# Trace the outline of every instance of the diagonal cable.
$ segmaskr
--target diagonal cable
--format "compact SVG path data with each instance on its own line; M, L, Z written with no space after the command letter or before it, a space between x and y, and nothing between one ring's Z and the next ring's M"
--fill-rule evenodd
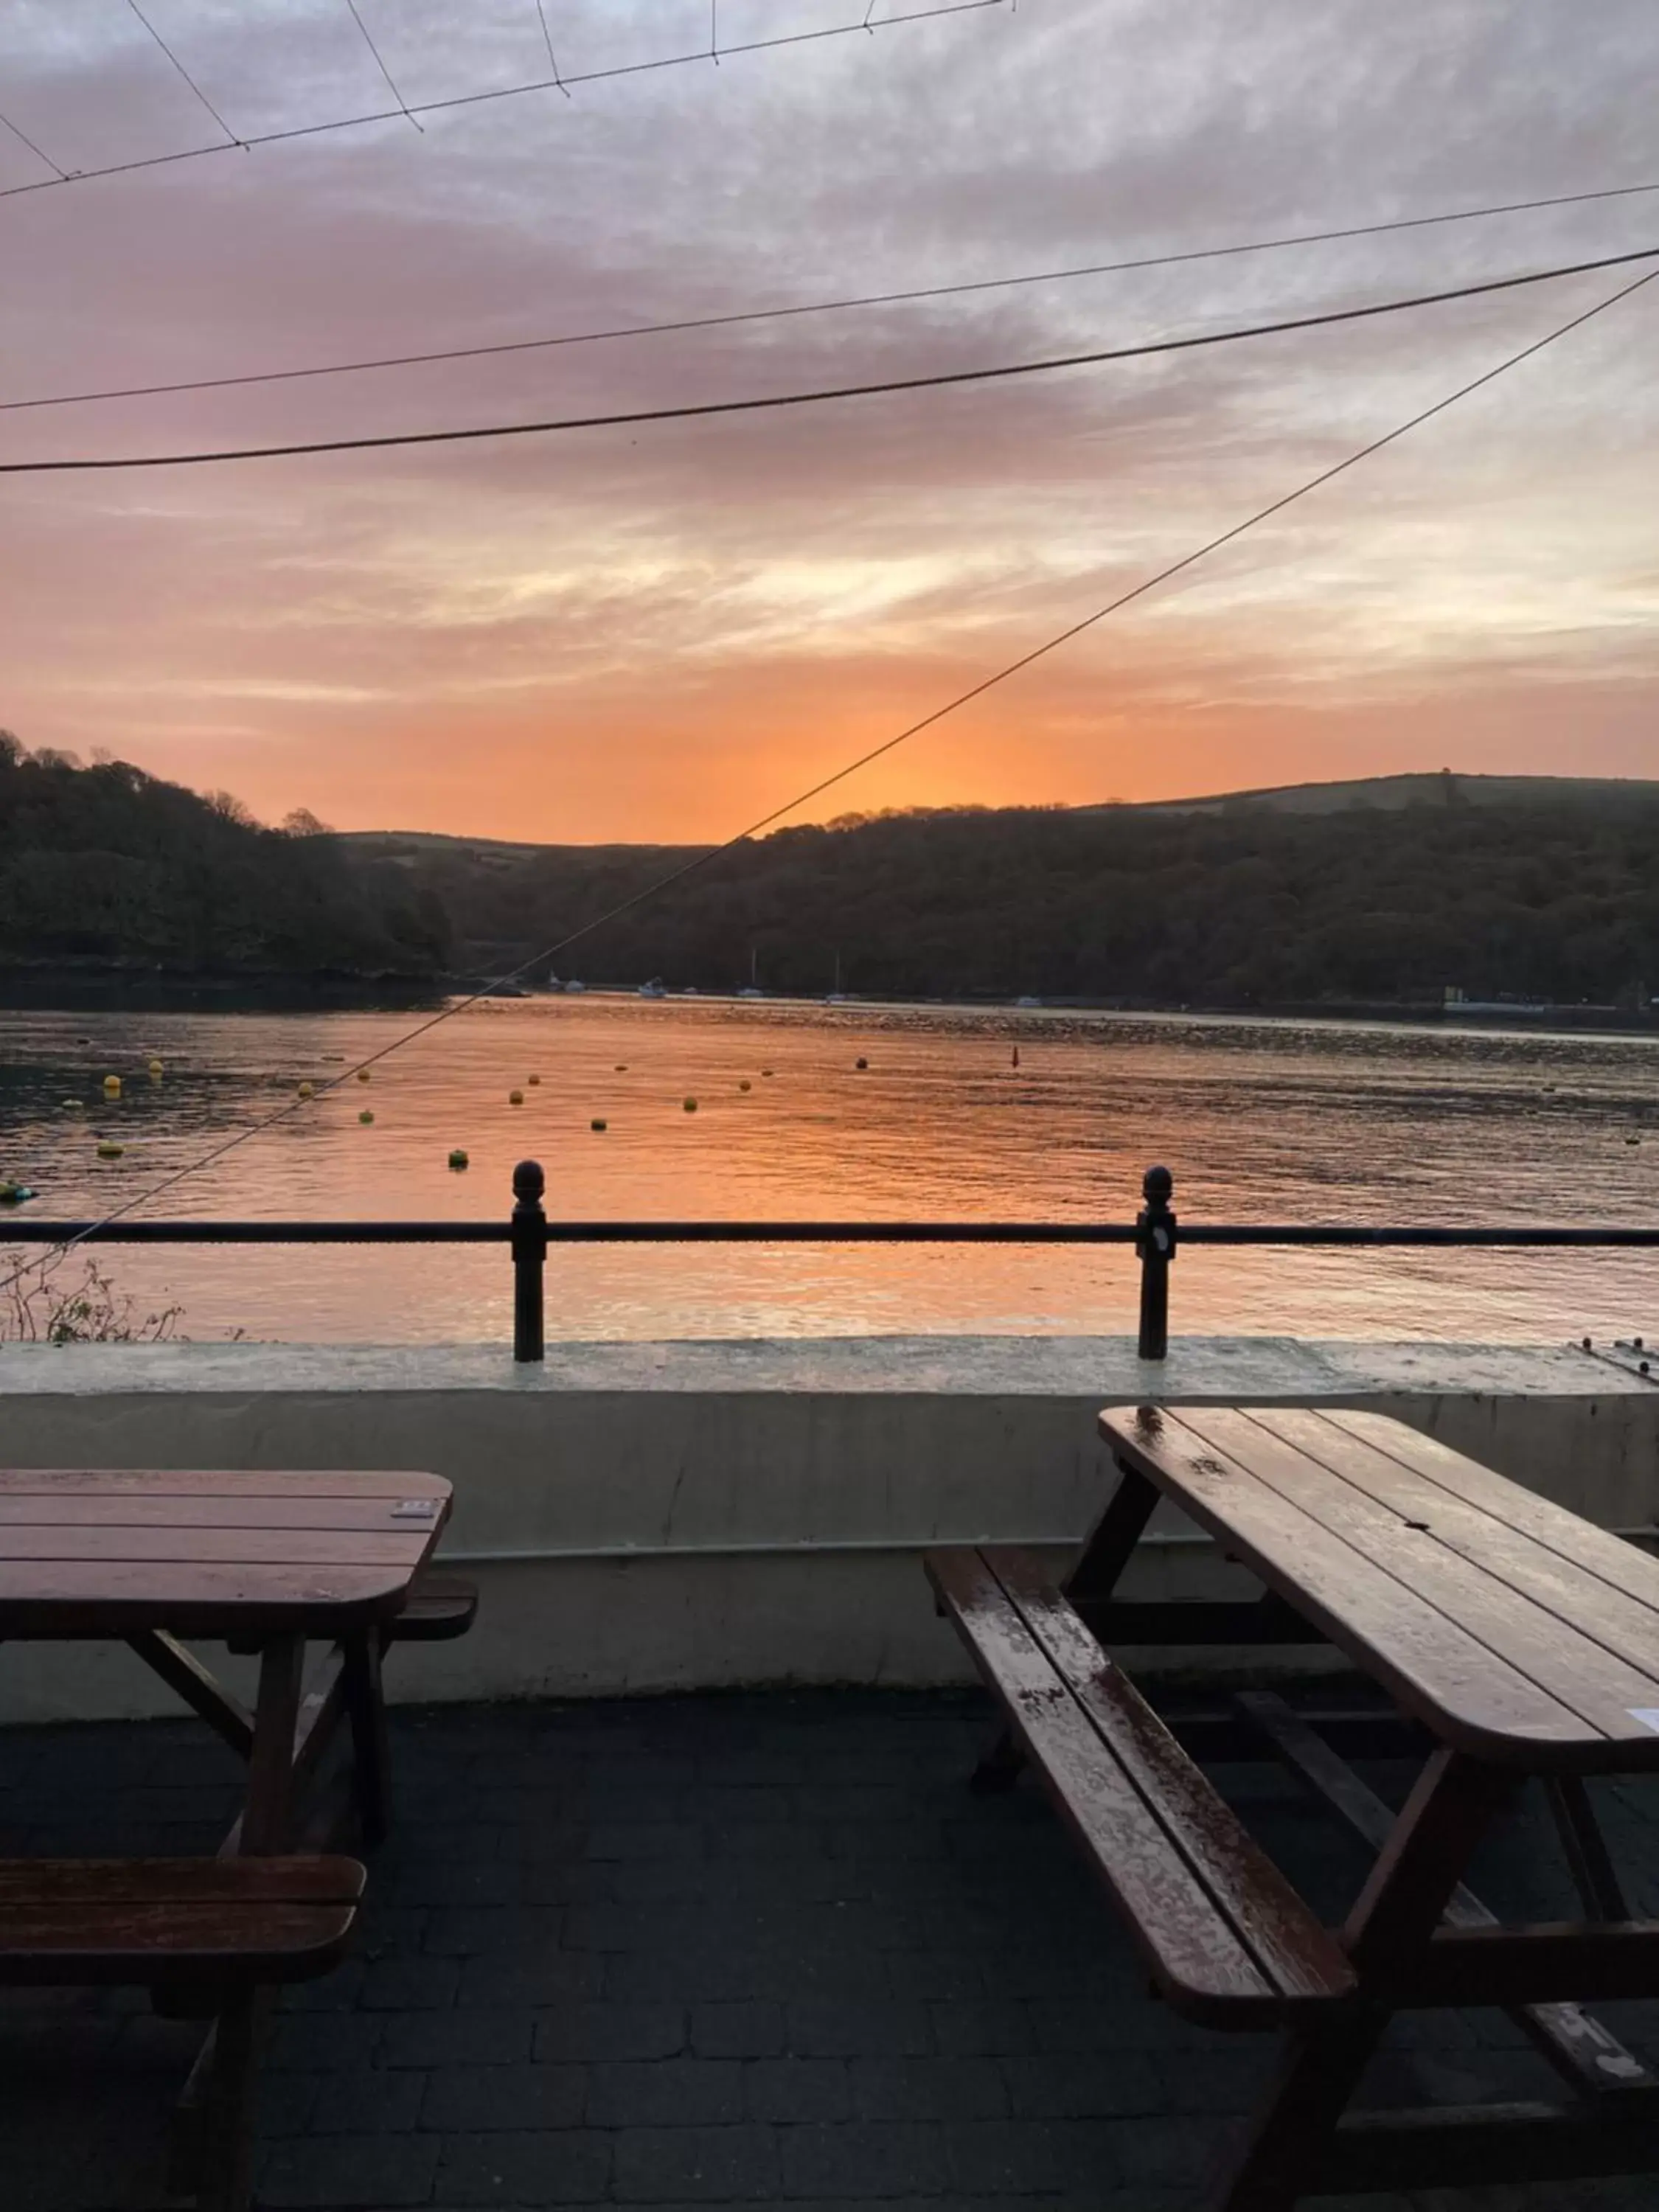
M128 7L198 102L209 114L232 145L241 145L245 143L239 138L179 58L171 46L145 14L137 0L127 0Z
M46 166L52 170L57 179L63 182L72 181L70 173L64 170L8 116L0 113L0 125L41 161Z
M709 866L781 820L1222 549L1486 387L1655 281L1659 270L1650 270L1410 416L977 682L926 715L755 820L717 846L708 848L487 983L447 1006L324 1084L313 1096L324 1097L481 1000ZM1 1294L36 1268L44 1268L94 1234L219 1161L310 1103L297 1097L134 1195L0 1280Z
M1346 324L1502 292L1659 258L1658 246L1407 297L1124 347L1101 349L1030 362L793 392L573 417L293 442L262 447L0 463L0 476L137 470L441 445L757 413L865 398L972 385L1072 368L1178 354L1253 339Z
M416 130L424 135L424 127L411 112L389 69L379 47L361 15L356 0L346 0L346 4L386 84L403 114Z
M573 96L561 77L545 11L544 0L536 0L537 9L555 85L569 99Z

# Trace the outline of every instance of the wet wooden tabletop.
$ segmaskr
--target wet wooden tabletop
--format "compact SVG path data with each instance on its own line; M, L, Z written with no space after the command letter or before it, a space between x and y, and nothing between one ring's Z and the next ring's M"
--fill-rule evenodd
M1659 1559L1395 1420L1367 1412L1294 1407L1111 1408L1101 1415L1102 1433L1123 1468L1148 1479L1449 1746L1540 1772L1659 1769Z
M327 1634L398 1613L451 1510L451 1485L428 1473L0 1470L0 1638L112 1637L154 1628L213 1637L277 1632Z

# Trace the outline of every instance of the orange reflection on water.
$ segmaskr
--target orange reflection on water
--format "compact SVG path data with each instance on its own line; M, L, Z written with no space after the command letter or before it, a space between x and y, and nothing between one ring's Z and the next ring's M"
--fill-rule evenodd
M254 1139L151 1211L215 1218L504 1218L517 1158L544 1163L550 1214L584 1218L1127 1219L1150 1161L1173 1168L1178 1209L1191 1220L1655 1221L1651 1164L1659 1139L1659 1049L1649 1039L1516 1036L1370 1027L611 997L486 1002ZM556 1248L549 1263L549 1334L569 1338L1121 1331L1133 1326L1133 1261L1120 1248L688 1246ZM410 1025L403 1015L15 1015L0 1092L1 1168L38 1188L37 1212L74 1217L116 1204L272 1109L304 1079L320 1085ZM1642 1333L1656 1262L1644 1255L1186 1249L1171 1286L1176 1332L1512 1338ZM100 1261L144 1304L178 1299L190 1334L371 1341L503 1339L510 1325L507 1258L501 1248L109 1249ZM94 1157L100 1133L125 1146L118 1161ZM123 1075L119 1103L102 1103L103 1073ZM152 1051L167 1068L159 1084L143 1073ZM465 1175L447 1167L453 1146L470 1155Z

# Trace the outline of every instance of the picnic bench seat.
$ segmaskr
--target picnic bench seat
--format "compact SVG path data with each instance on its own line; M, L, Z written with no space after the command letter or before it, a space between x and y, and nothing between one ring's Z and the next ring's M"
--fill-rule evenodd
M479 1601L477 1586L462 1577L434 1572L423 1572L415 1580L404 1608L387 1621L384 1635L385 1643L435 1643L454 1639L469 1632L477 1615Z
M216 2019L197 2150L198 2202L203 2212L242 2212L250 2196L258 1990L266 1986L318 1978L338 1963L349 1938L366 1879L362 1865L349 1858L242 1856L200 1859L0 1861L0 1987L141 1985L191 2011L213 2011Z
M1015 1550L956 1548L929 1553L924 1563L943 1611L956 1625L988 1686L1003 1706L1014 1742L1040 1777L1125 1917L1158 1989L1178 2012L1219 2029L1281 2026L1352 1995L1356 1977L1342 1948L1298 1896L1030 1555Z

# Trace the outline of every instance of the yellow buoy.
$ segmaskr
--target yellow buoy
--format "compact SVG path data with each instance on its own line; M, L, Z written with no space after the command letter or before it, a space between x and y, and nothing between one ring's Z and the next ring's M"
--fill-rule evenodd
M152 1057L148 1063L148 1073L152 1079L158 1079L164 1074L164 1064L159 1058Z
M861 1072L867 1070L869 1063L866 1058L860 1056L855 1060L855 1069Z
M459 1148L453 1148L449 1153L447 1164L452 1170L459 1171L465 1170L469 1164L469 1156L465 1150Z
M309 1080L301 1081L297 1087L297 1096L302 1099L309 1099L314 1096L314 1086Z
M738 1087L741 1092L747 1092L750 1091L751 1085L750 1080L745 1079L739 1081Z
M111 1139L102 1139L97 1145L97 1154L100 1158L111 1159L121 1157L125 1148L120 1144Z
M770 1067L764 1067L761 1072L763 1078L769 1079L772 1078L775 1071Z
M106 1097L112 1098L119 1097L121 1092L121 1079L112 1073L103 1078L102 1088Z
M524 1095L521 1090L514 1089L508 1093L508 1103L514 1106L521 1106L524 1102Z
M686 1097L683 1102L684 1110L687 1113L695 1113L697 1109L697 1100L692 1097Z
M372 1124L375 1117L372 1109L365 1109L361 1110L358 1118L361 1124L367 1125Z
M617 1063L615 1067L615 1072L621 1073L628 1072L628 1066L624 1063Z
M607 1121L602 1118L595 1117L590 1121L590 1130L598 1133L604 1133L608 1127Z
M531 1086L539 1086L541 1080L539 1074L532 1073L526 1079Z
M357 1072L357 1081L366 1084L371 1080L371 1070L367 1067L362 1067Z

